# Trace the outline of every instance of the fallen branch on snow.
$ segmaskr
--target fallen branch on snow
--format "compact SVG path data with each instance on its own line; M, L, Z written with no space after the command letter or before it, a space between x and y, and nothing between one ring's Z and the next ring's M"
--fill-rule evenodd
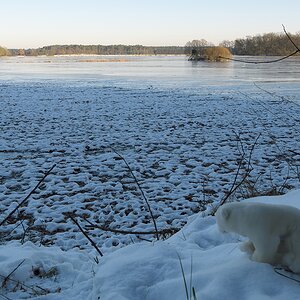
M29 198L36 190L45 179L51 172L54 168L56 165L55 163L46 173L43 177L31 191L16 207L16 208L11 211L5 218L2 222L1 220L0 226L2 226L22 205L24 205Z
M113 148L111 148L116 155L122 160L123 160L131 174L135 181L138 187L145 202L149 212L154 225L155 230L155 234L158 241L159 239L159 235L157 226L152 210L148 200L145 195L143 190L140 185L139 182L136 177L131 168L124 157L120 154Z
M87 227L92 228L97 228L102 230L120 234L124 234L145 235L155 235L157 234L165 236L166 235L172 235L180 230L181 229L175 228L170 228L164 229L157 231L133 231L116 229L110 228L106 226L100 225L93 223L87 219L86 218L82 218L90 225L87 225Z

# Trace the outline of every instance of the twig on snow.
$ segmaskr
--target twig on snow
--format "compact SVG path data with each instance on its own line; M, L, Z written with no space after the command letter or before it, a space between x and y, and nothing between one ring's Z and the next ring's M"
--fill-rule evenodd
M20 285L25 288L31 290L34 294L35 295L45 295L49 293L49 290L43 288L39 286L32 287L32 286L27 285L22 282L21 281L10 278L8 278L9 281L17 283L17 285ZM4 279L7 277L5 276L0 274L0 277ZM37 288L41 290L41 292L39 292L34 288Z
M107 231L120 234L125 234L144 235L156 235L157 233L161 235L172 234L173 234L179 231L179 229L177 228L173 228L163 229L159 231L134 231L115 229L111 228L92 223L92 222L85 218L82 218L90 225L87 227L92 227L100 229L104 231Z
M68 216L79 229L84 236L88 239L91 244L96 250L99 253L102 258L103 254L97 246L96 244L89 236L84 230L78 222L72 215L71 213L67 213L66 216Z
M281 271L285 271L292 274L296 274L295 273L289 270L283 269L285 268L274 267L273 269L275 273L281 276L294 281L298 283L300 283L300 280L296 279L284 274L285 273L279 272Z
M124 157L120 154L113 148L111 148L115 154L117 154L119 158L123 160L131 174L135 181L138 187L145 202L151 217L154 225L155 230L155 234L158 241L159 239L159 237L157 225L155 219L150 205L148 200L145 195L143 190L140 185L140 184L128 163Z
M261 134L259 134L256 139L250 150L249 156L248 158L246 172L245 174L239 183L237 183L238 176L239 176L244 159L244 156L246 155L242 155L242 157L240 160L236 174L232 185L229 191L226 195L220 202L217 206L212 213L212 215L215 215L217 209L224 204L225 204L228 199L244 182L250 174L252 170L251 164L251 160L254 149L257 143L259 138L260 138Z
M16 208L11 211L4 219L4 220L1 221L0 226L1 226L17 211L29 198L36 190L45 179L51 172L54 168L56 165L55 163L46 173L43 177L31 191L16 207Z
M25 259L23 259L9 274L5 277L2 283L2 288L4 288L9 280L11 275L25 262Z
M281 100L281 102L291 103L292 104L296 106L300 107L300 104L297 103L283 96L280 96L275 93L276 92L271 92L265 89L260 86L255 82L253 82L254 86L260 90L266 93L274 98L276 97ZM294 119L297 124L300 121L291 116L288 116Z
M0 294L0 298L1 297L4 299L8 300L12 300L13 299L9 298L6 296L2 294Z

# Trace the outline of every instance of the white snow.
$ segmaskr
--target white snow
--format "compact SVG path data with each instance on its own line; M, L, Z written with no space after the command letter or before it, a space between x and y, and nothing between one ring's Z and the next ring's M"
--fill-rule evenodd
M214 217L198 214L189 218L188 224L179 232L167 240L149 243L145 242L130 245L99 258L99 264L95 262L93 255L84 250L73 250L63 251L56 247L36 246L29 242L22 245L16 242L11 242L6 245L0 246L0 272L1 278L10 274L24 259L24 261L2 286L0 293L4 299L68 299L111 300L115 299L126 300L179 300L186 299L184 283L180 267L179 256L182 262L189 291L191 285L195 290L198 299L216 300L221 299L243 299L247 300L276 299L280 300L285 299L294 300L299 299L300 284L276 273L271 265L259 263L251 261L247 255L238 249L242 238L233 234L224 234L219 232ZM259 197L246 200L266 203L281 204L287 204L300 208L300 190L295 190L285 195L269 197ZM285 274L296 279L300 277L293 274ZM33 273L38 269L39 274Z

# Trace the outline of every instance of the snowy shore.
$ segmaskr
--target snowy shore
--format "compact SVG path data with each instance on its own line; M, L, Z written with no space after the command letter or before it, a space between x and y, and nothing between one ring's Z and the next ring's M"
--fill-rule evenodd
M36 246L29 242L22 245L17 242L11 242L4 246L0 246L0 274L2 278L8 278L2 285L0 295L5 299L34 299L61 300L69 299L80 300L84 299L95 300L99 299L106 300L118 299L123 300L178 300L187 299L183 277L180 265L181 261L186 279L188 295L192 289L198 299L214 300L223 299L267 300L272 299L281 300L286 299L295 300L299 299L300 285L295 280L299 280L299 276L285 272L281 270L277 271L290 278L279 275L271 265L251 261L248 256L238 248L242 238L234 234L222 234L218 230L213 216L204 217L198 214L190 218L188 224L179 232L169 239L152 243L144 242L124 247L99 259L98 265L94 260L95 255L84 250L75 250L63 251L56 247ZM247 200L259 202L278 204L287 204L300 208L300 189L283 196L271 197L263 197Z

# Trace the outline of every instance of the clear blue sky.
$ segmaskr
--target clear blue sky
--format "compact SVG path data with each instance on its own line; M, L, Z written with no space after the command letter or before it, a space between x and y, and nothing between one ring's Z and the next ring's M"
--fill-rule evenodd
M269 32L282 32L281 24L285 25L288 31L294 33L300 31L300 0L254 0L248 1L238 0L124 0L1 0L0 13L0 45L10 48L27 48L55 44L132 44L155 45L183 45L188 41L194 39L205 39L216 44L224 40L234 40L235 38Z

